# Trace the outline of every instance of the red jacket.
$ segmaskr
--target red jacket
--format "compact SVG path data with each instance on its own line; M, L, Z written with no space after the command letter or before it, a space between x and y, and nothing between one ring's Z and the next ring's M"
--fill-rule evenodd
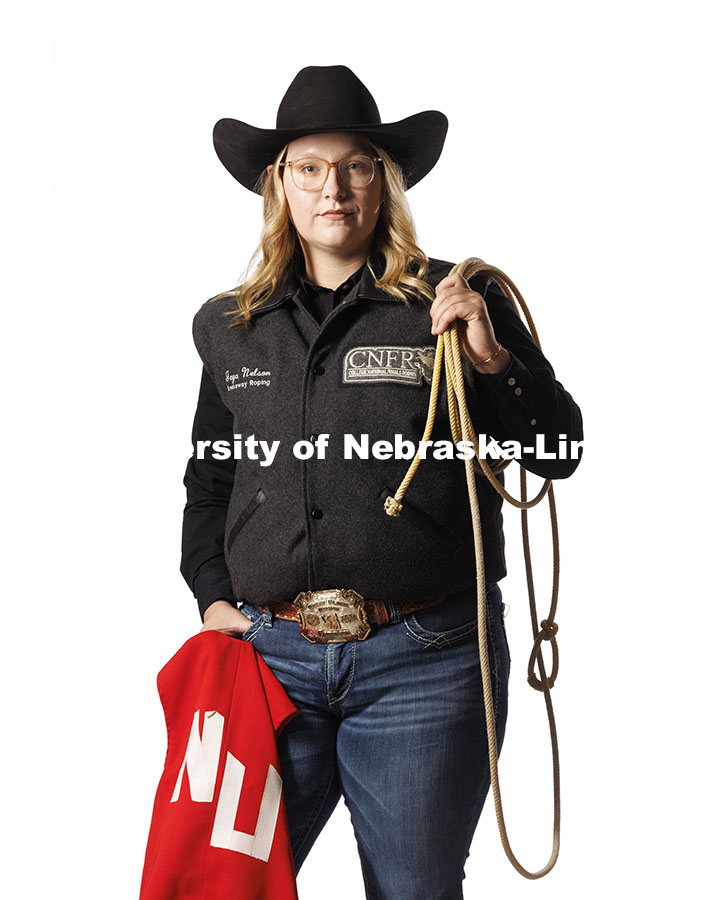
M167 723L168 747L163 773L156 793L142 877L139 900L298 900L275 736L298 713L283 688L251 644L217 631L203 631L189 639L162 669L156 680Z

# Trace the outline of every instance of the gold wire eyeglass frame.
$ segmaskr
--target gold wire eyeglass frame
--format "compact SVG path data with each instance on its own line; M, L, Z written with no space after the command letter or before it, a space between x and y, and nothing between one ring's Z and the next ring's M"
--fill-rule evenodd
M360 187L367 187L372 183L375 173L375 163L382 162L381 157L370 157L363 154L350 154L335 162L331 162L319 157L304 157L300 159L292 161L279 163L279 167L286 167L290 168L293 183L301 190L310 191L322 190L326 183L332 168L336 167L339 181L347 187L353 187L345 182L340 174L340 165L350 159L366 159L370 161L372 166L372 174L367 183ZM322 184L318 187L314 188L307 188L299 185L295 177L295 173L292 167L300 163L305 163L309 160L325 163L326 171Z

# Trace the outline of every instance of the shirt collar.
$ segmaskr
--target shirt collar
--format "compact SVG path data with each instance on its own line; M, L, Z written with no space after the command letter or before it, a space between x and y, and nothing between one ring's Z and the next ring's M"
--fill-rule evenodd
M253 312L253 317L275 308L296 295L303 288L300 275L304 273L304 262L298 249L292 261L280 278L276 287L265 302ZM357 293L358 298L377 300L396 303L400 301L389 293L375 286L374 277L370 269L377 273L382 271L384 266L384 255L379 251L373 250L365 264L352 278L359 274Z
M330 291L334 293L331 289L322 287L310 281L306 274L304 263L299 260L296 255L293 262L294 274L297 285L305 298L312 298L324 291ZM349 284L352 288L360 279L363 271L367 264L363 262L363 265L342 284Z

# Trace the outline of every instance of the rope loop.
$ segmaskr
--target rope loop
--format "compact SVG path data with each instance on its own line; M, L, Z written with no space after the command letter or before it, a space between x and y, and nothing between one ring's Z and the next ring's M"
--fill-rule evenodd
M502 845L513 867L527 879L537 879L546 875L554 866L558 858L560 842L560 779L558 742L550 692L558 673L557 625L553 620L556 610L559 580L559 551L554 496L551 479L546 479L535 498L527 500L525 471L521 468L521 499L513 498L496 476L510 461L489 464L480 453L465 394L464 377L456 322L452 322L446 333L438 334L427 417L422 441L429 441L433 430L444 363L446 380L449 423L454 444L462 439L470 442L475 450L473 458L464 460L472 520L477 580L478 615L478 643L488 741L488 754L493 796ZM536 871L527 870L515 856L509 843L502 805L498 769L498 751L493 704L486 622L486 591L481 518L475 474L483 476L503 499L521 511L524 551L532 622L535 638L528 666L528 683L535 689L543 692L548 716L553 764L553 837L551 854L546 864ZM550 614L538 628L527 524L527 510L539 504L546 495L549 501L553 541L553 588ZM528 309L520 293L505 273L477 258L470 258L454 267L450 273L458 272L468 279L481 272L493 278L518 312L521 307L534 341L540 349L538 335ZM421 460L419 448L395 494L384 501L385 512L392 516L400 516L402 500ZM543 641L550 641L553 656L551 676L547 677L541 647ZM533 671L537 662L540 678Z
M552 651L552 672L547 678L547 686L549 690L553 687L558 674L559 666L559 650L555 635L557 631L557 625L552 623L555 627L555 634L540 629L535 639L528 664L528 684L537 691L544 691L543 676L545 669L541 648L543 640L549 640ZM536 663L540 666L540 679L534 672ZM544 619L543 626L548 622Z

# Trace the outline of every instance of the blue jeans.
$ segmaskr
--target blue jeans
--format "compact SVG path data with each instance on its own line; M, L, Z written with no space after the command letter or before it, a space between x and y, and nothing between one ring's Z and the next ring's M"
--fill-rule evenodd
M449 596L441 605L404 616L394 609L391 624L376 626L363 642L311 644L300 633L298 624L246 603L241 610L254 622L242 638L253 643L300 712L281 733L278 743L288 819L296 869L300 867L342 795L350 811L368 900L461 900L464 865L490 783L485 718L477 640L476 592L474 588ZM487 591L487 627L498 747L502 744L507 714L507 689L510 664L500 588L494 584Z

